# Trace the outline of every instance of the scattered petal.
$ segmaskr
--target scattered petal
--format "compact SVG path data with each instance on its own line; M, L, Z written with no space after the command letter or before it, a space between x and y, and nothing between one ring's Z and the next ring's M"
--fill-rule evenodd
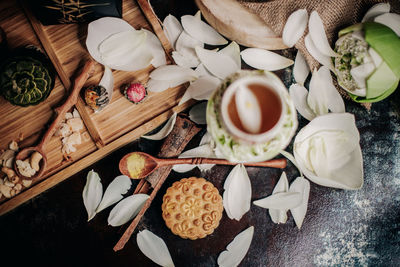
M185 15L181 17L182 25L185 31L194 38L201 41L201 42L206 43L212 45L223 45L227 43L227 40L224 38L216 31L210 26L201 20L200 20L194 16L189 15Z
M274 71L285 68L293 64L293 60L287 58L273 52L264 49L256 48L247 48L240 53L244 62L250 66L257 69L270 71Z
M238 234L231 243L228 244L227 249L220 254L217 260L218 266L227 267L238 266L243 259L247 253L251 244L254 232L254 227L250 225L250 227Z
M188 158L197 157L210 158L214 158L216 157L214 153L214 151L210 144L206 143L208 144L200 145L201 146L186 151L179 155L179 158ZM179 165L174 165L172 169L177 172L181 173L189 171L199 165L183 164L177 164ZM205 165L211 165L207 167L213 166L213 164L202 164Z
M151 55L152 53L153 58L151 62L152 65L157 68L158 67L167 64L166 59L165 52L161 44L161 43L154 33L149 31L145 29L142 29L147 35L146 41L145 46L146 44L147 49L151 50Z
M174 113L168 120L164 126L156 133L151 135L144 135L141 137L147 139L152 140L161 140L168 136L169 134L172 130L175 124L177 116L177 113Z
M234 41L232 41L229 45L220 50L219 52L225 54L229 56L234 60L240 70L241 66L240 46Z
M391 12L390 11L390 4L388 3L378 3L373 6L367 11L362 20L362 22L371 21L376 17L385 13Z
M183 31L183 28L180 23L176 17L170 14L164 19L163 24L163 30L166 36L172 47L176 49L176 42L178 38Z
M288 18L284 27L282 35L282 39L284 44L289 47L293 47L302 36L307 26L308 18L308 14L306 9L299 9L291 14Z
M341 113L345 112L345 107L344 102L341 96L333 84L332 78L331 74L329 70L326 66L321 66L318 71L318 77L320 85L320 89L324 90L327 101L327 105L329 110L336 113Z
M122 175L121 176L117 176L109 185L106 190L100 203L96 210L96 214L108 207L119 201L123 198L123 194L126 194L130 188L132 183L130 178L128 176Z
M199 9L194 16L195 17L200 20L201 20L201 12Z
M271 218L272 221L277 224L284 223L286 223L287 219L287 211L289 210L283 209L269 209L269 214ZM278 182L275 186L273 191L272 194L288 192L289 188L287 177L285 172L282 172L282 174Z
M313 42L321 53L327 56L335 57L338 53L334 52L329 43L325 32L324 25L317 11L312 11L311 15L310 16L308 27L309 29L309 33Z
M302 201L302 196L300 193L294 192L285 192L283 193L277 193L267 197L259 200L253 201L253 205L254 204L260 207L268 209L274 209L285 210L294 208L300 205Z
M311 56L321 64L328 67L329 69L333 71L334 69L330 57L325 55L321 53L315 45L312 39L311 38L310 34L307 34L304 40L307 51L309 52Z
M246 170L242 163L235 166L229 174L225 181L224 185L223 204L229 218L232 219L240 220L244 214L248 212L250 208L251 194L251 184Z
M359 133L355 123L354 115L347 113L332 113L317 117L302 129L300 131L295 139L293 148L294 156L299 167L306 177L315 183L324 186L352 190L361 188L363 184L363 163L361 149L359 143Z
M209 71L218 78L223 79L239 70L238 66L232 58L226 54L201 48L200 46L195 48L196 53L200 60Z
M187 76L186 77L182 77L178 79L174 80L165 80L167 81L161 80L149 79L147 83L146 87L149 92L161 92L169 88L173 88L179 85L183 84L187 82L191 79L191 78Z
M303 177L298 177L295 181L294 180L290 186L289 191L290 192L297 192L301 194L302 194L302 203L297 207L290 210L293 217L298 228L299 230L301 227L307 211L308 205L309 196L310 188L310 184L308 180L307 180Z
M241 122L245 130L251 133L255 134L260 133L262 120L261 109L259 102L257 98L254 94L248 87L244 86L239 86L235 93L235 101L238 115Z
M310 72L310 70L304 57L301 52L302 51L297 51L293 69L293 75L296 82L297 83L302 86L304 85L304 83Z
M195 70L196 74L197 72L198 77L207 76L209 76L216 77L208 71L204 66L202 63L200 63Z
M329 113L328 112L328 103L329 99L327 99L325 92L326 91L321 89L323 88L320 88L321 83L319 78L319 74L317 70L314 70L313 74L312 75L309 87L309 93L307 97L307 101L308 105L311 109L317 116L325 114Z
M100 79L99 85L104 87L106 90L108 95L109 101L108 103L110 103L112 98L114 85L114 78L112 72L110 68L106 66L104 66L104 73L101 80Z
M218 78L211 76L207 75L199 78L195 81L190 84L185 93L182 97L178 105L182 104L190 99L203 100L208 100L211 95L218 87L221 83L221 82Z
M207 102L202 102L200 103L195 105L190 109L189 114L189 118L194 122L198 124L206 124L206 114Z
M177 51L173 51L172 53L172 57L177 65L182 67L189 68L193 68L198 66L200 61L199 60L197 57L198 56L185 56L181 54L181 53Z
M380 23L390 28L400 37L400 16L399 14L391 13L387 13L380 15L374 19L375 22Z
M143 254L157 264L161 266L170 267L174 266L169 250L164 241L159 237L148 230L142 230L137 235L137 243L139 248Z
M83 195L82 193L85 208L86 208L88 215L88 221L90 221L96 214L96 209L101 201L102 196L103 194L103 190L100 178L98 174L92 170L88 172L87 179L85 186L83 190Z
M316 115L313 111L309 106L307 102L308 91L305 87L297 84L292 84L289 89L290 96L298 112L305 118L310 121L316 117Z
M166 81L177 80L181 78L185 78L189 80L193 80L197 78L197 75L194 70L190 69L191 68L186 68L175 65L163 65L165 66L161 66L154 70L150 73L150 78L157 80Z
M183 31L179 37L176 43L176 48L177 52L185 58L183 59L179 58L179 56L177 55L174 56L178 58L178 62L184 60L191 63L191 67L196 67L200 62L196 54L195 49L196 46L203 47L204 43L192 37L184 31Z
M111 211L108 218L108 224L115 227L120 226L126 223L134 218L139 212L145 203L149 196L145 194L135 194L128 197L119 202Z

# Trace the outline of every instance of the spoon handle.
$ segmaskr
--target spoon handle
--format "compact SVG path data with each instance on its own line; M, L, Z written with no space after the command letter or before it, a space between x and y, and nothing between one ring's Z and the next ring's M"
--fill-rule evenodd
M91 73L94 69L94 65L95 65L94 61L90 60L84 66L82 70L80 75L75 79L73 88L64 104L56 108L55 109L57 115L55 119L49 127L38 146L39 149L43 151L44 147L54 134L57 128L57 127L64 118L66 113L70 108L76 104L78 99L79 93L81 89L89 77Z
M161 166L181 164L206 164L229 165L236 165L240 163L235 162L231 162L227 160L223 159L201 158L172 158L170 159L157 159L158 165ZM281 168L282 169L286 167L287 163L286 159L282 158L280 159L276 159L260 162L254 162L242 163L246 166L263 167L277 168Z

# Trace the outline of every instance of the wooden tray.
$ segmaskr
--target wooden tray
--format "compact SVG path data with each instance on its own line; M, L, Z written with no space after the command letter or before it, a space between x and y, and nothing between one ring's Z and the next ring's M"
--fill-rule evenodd
M77 152L71 154L72 161L66 161L63 157L61 151L61 137L53 137L46 148L48 155L48 166L43 177L39 179L34 179L32 186L11 199L0 198L0 215L10 210L62 181L119 148L131 142L161 124L174 112L178 112L188 107L194 102L187 102L182 106L177 105L186 87L182 86L172 88L160 93L150 93L144 102L138 105L132 105L120 92L121 85L128 82L137 81L145 84L153 67L134 72L113 71L115 81L113 98L110 104L101 112L95 114L80 97L76 106L85 124L85 129L82 134L82 144L78 146ZM33 44L43 49L52 61L58 73L55 86L48 99L36 106L25 108L14 106L0 97L0 109L1 113L0 128L0 149L5 149L10 141L17 139L21 133L25 139L20 145L24 147L36 143L53 114L53 108L61 104L65 98L71 85L71 78L84 60L91 58L85 47L87 25L71 24L44 26L22 5L15 0L0 2L0 26L5 30L10 48ZM146 0L123 0L123 19L137 29L145 28L154 32L160 40L169 58L169 54L172 50L157 19ZM86 85L98 83L103 73L103 67L97 63L95 72Z

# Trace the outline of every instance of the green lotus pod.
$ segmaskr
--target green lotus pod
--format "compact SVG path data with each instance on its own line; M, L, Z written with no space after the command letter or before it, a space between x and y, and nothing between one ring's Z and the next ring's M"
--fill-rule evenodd
M334 64L339 85L345 89L353 100L361 103L381 101L394 92L397 88L400 78L400 39L393 30L386 26L375 22L366 22L353 25L344 29L339 32L339 38L335 45L335 49L340 56L332 59ZM352 69L366 63L371 62L372 57L367 50L373 48L383 61L375 67L372 73L366 73L368 74L365 80L365 95L357 94L362 90L350 73Z

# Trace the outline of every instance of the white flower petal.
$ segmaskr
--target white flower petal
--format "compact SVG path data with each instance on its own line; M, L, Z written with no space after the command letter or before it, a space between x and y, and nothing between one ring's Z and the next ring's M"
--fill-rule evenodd
M106 190L100 203L96 210L96 214L108 207L119 201L123 198L123 194L126 194L130 188L132 183L130 178L128 176L122 175L121 176L117 176L109 185Z
M287 58L273 52L264 49L256 48L247 48L240 53L244 62L250 66L257 69L264 70L273 71L285 68L293 64L293 60Z
M324 25L317 11L313 11L310 15L309 24L308 23L309 33L313 42L321 53L327 56L329 56L333 57L337 56L337 53L332 50L334 49L331 48L326 35Z
M196 67L195 72L197 73L198 77L207 76L209 76L216 77L206 69L202 63L201 63Z
M164 19L163 24L163 30L166 36L172 47L176 49L176 42L183 30L183 28L177 18L170 14Z
M310 108L308 105L307 100L308 93L307 89L303 86L296 84L292 84L289 88L289 90L290 96L298 112L305 118L310 121L316 117L315 113Z
M184 173L190 171L195 168L197 167L197 165L185 164L177 164L179 165L175 165L172 167L172 171L173 170L176 172L180 173Z
M214 158L216 157L214 153L214 151L210 144L206 143L208 144L201 145L192 149L188 150L184 152L177 157L182 158L188 158L197 157L210 158ZM173 166L173 170L180 173L186 172L191 170L197 166L199 166L200 165L179 164ZM205 166L206 168L210 168L210 166ZM210 164L202 164L205 165L212 165Z
M226 206L223 207L229 211L232 216L227 216L232 219L240 220L244 214L248 212L250 208L251 194L251 184L245 167L241 164L234 167L226 179L224 186L225 191L224 196L225 200L224 202Z
M220 50L219 52L225 54L229 56L234 60L240 70L241 66L240 46L234 41L232 41L229 45Z
M196 56L190 55L183 56L181 53L177 51L173 51L172 53L172 57L177 65L182 67L189 68L193 68L198 66L200 62L198 58L197 59L197 54Z
M375 69L375 65L373 62L369 62L352 68L350 72L351 75L354 80L359 88L366 88L366 80ZM361 96L366 96L366 89L364 90L356 90L352 91L352 94L355 94Z
M302 55L301 51L297 51L293 69L293 75L296 82L297 83L303 86L305 81L308 76L310 72L310 70L306 61L305 60L304 56Z
M371 57L372 60L375 66L375 67L379 67L379 66L382 62L383 60L381 56L371 47L369 47L368 52Z
M194 16L195 17L200 20L201 20L201 12L199 9Z
M320 85L320 90L324 90L328 108L331 112L340 113L346 112L345 111L345 107L344 102L341 96L333 84L332 78L331 74L329 70L326 66L321 66L318 71L318 77Z
M286 223L287 219L287 210L279 209L269 209L269 214L273 222L278 224L281 223ZM282 172L282 174L278 182L275 186L273 191L272 194L287 192L289 188L287 177L285 172Z
M297 192L302 194L302 203L298 207L290 209L292 215L298 228L299 229L300 229L304 220L307 211L308 205L309 196L310 188L310 184L308 180L307 180L303 177L299 177L294 181L291 183L289 190L291 192Z
M139 212L145 203L149 196L145 194L135 194L128 197L119 202L111 211L108 218L108 224L115 227L120 226L126 223L134 218Z
M220 254L217 260L218 266L227 267L238 266L243 259L247 253L251 244L254 232L254 227L250 225L250 227L243 231L235 237L233 241L227 246L227 249Z
M165 65L157 68L150 73L150 78L157 80L167 81L176 80L183 78L185 78L189 80L193 80L197 78L197 75L194 70L175 65Z
M208 76L203 76L199 78L195 81L190 84L181 100L180 99L179 105L182 104L190 99L203 100L208 100L211 95L218 87L221 83L220 79L216 78L217 77L210 76L206 75Z
M179 37L176 43L176 50L182 55L184 59L180 59L176 54L178 61L182 61L185 60L191 63L192 67L196 67L200 62L195 51L195 47L200 46L198 47L203 47L204 43L192 37L184 31L183 31Z
M265 198L254 201L253 200L253 204L263 208L270 209L276 209L285 210L289 209L294 208L300 205L302 200L302 196L300 193L294 192L296 193L290 192L285 192L281 193L277 193L269 196Z
M243 86L239 86L235 93L235 101L238 115L242 125L246 131L255 134L260 133L262 120L261 108L258 100L252 91L247 87Z
M104 87L106 90L108 94L109 99L109 103L110 103L112 98L114 85L114 79L112 71L109 67L105 66L104 67L104 73L101 80L100 79L99 85Z
M325 55L320 52L316 46L311 38L310 34L307 34L304 40L305 41L305 45L307 49L311 56L321 64L328 67L329 69L333 71L334 69L330 57Z
M285 45L289 47L293 47L302 36L307 26L308 18L308 14L306 9L299 9L292 13L288 18L284 27L282 35L282 39Z
M311 109L317 116L325 114L329 113L328 112L328 103L329 99L327 99L325 92L326 91L321 89L323 88L320 88L321 84L319 76L319 72L316 70L314 70L311 79L309 87L309 92L307 97L307 101L308 105Z
M103 194L103 190L100 178L98 174L92 170L88 172L87 179L82 195L85 208L86 208L88 215L88 221L90 221L96 214L96 209L101 201L101 199Z
M195 48L196 53L200 60L203 64L212 74L221 79L223 79L239 70L238 66L233 59L229 56L222 53L201 48L200 46Z
M149 31L145 29L141 29L147 34L146 42L145 44L147 48L147 49L151 50L151 53L153 57L151 63L154 67L158 67L167 64L166 59L165 52L161 44L161 43L154 33Z
M376 17L385 13L391 12L390 11L390 4L388 3L378 3L373 6L367 11L362 20L362 22L371 21Z
M161 130L160 128L160 130L156 133L151 135L144 135L141 137L147 139L152 140L159 140L163 139L167 136L169 135L169 134L172 130L175 124L177 116L177 113L174 113L168 120Z
M390 28L400 37L400 16L399 14L391 13L387 13L380 15L374 19L375 22L380 23Z
M157 264L161 266L169 267L173 267L174 265L170 254L168 248L163 240L159 237L151 232L147 230L143 230L138 233L136 238L139 249L141 250L143 254Z
M194 16L189 15L185 15L181 17L181 22L184 29L187 33L196 39L208 44L213 45L223 45L227 43L227 40L224 38L216 31L210 26L204 22L200 20Z
M200 103L195 105L190 109L189 114L189 118L194 122L198 124L206 124L206 114L207 102L202 102Z
M161 92L167 89L176 87L177 86L185 83L189 81L190 77L186 76L187 77L181 77L180 79L174 80L167 80L165 81L161 80L149 79L147 83L146 87L149 92Z

